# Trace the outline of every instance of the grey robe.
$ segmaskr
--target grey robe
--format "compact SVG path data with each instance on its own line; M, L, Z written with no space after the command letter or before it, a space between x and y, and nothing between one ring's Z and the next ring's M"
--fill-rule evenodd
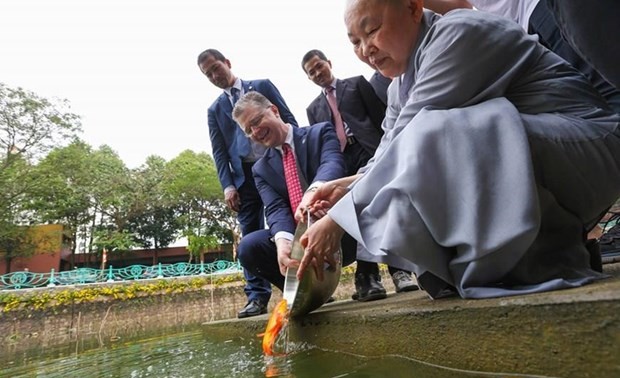
M374 158L369 162L361 179L352 185L351 191L329 211L330 216L372 254L363 258L412 270L419 276L428 272L439 281L454 286L463 298L479 298L520 294L579 286L604 276L590 269L589 254L583 244L584 234L620 195L620 120L580 74L521 30L517 24L486 13L461 10L451 12L442 18L426 10L420 36L406 73L390 85L388 110L383 125L385 134Z

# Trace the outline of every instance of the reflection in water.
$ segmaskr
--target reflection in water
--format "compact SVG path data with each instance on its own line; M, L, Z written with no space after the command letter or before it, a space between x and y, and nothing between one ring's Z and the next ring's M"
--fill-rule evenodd
M289 342L290 355L265 362L261 348L260 338L252 337L247 339L217 340L201 331L194 331L137 341L117 344L72 355L58 357L58 351L50 351L49 357L23 358L12 357L8 361L4 355L0 362L0 377L82 378L101 377L177 377L181 378L202 377L208 378L253 377L262 378L268 376L299 378L341 377L354 378L394 377L449 378L476 377L518 377L518 374L490 374L450 370L425 364L395 356L386 356L371 358L314 348L304 343Z

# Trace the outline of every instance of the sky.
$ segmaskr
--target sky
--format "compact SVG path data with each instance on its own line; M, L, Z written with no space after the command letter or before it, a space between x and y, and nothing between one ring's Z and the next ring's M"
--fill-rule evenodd
M245 80L268 78L277 86L301 126L308 124L305 109L321 90L308 79L301 67L301 59L308 50L317 48L325 52L332 63L335 76L341 78L360 75L370 78L372 70L356 59L347 37L343 19L344 0L90 0L1 0L0 5L0 82L12 88L20 87L46 98L67 99L71 105L70 111L81 116L83 129L82 139L95 148L105 144L114 149L129 168L137 168L152 154L170 160L186 149L211 153L207 122L207 108L221 92L199 70L196 61L198 54L208 48L217 48L231 61L233 74Z

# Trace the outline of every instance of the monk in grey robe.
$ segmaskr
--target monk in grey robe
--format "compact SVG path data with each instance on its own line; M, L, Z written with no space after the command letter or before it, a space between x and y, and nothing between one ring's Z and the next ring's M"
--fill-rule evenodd
M514 22L473 10L456 10L441 16L423 9L421 0L349 0L345 13L345 23L356 54L393 80L388 93L388 108L383 126L386 132L374 157L358 175L326 183L315 192L312 205L295 214L301 220L303 210L322 218L312 225L301 240L307 249L299 267L300 276L307 266L334 263L332 255L344 230L349 233L372 254L372 260L411 270L431 297L440 297L448 288L464 298L496 297L576 287L606 276L592 269L589 252L585 246L585 236L620 195L620 119L577 70L529 36Z

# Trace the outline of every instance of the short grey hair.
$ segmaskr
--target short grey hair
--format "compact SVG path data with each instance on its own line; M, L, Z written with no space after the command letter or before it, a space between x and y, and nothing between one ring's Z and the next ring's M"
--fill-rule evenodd
M233 118L237 123L239 117L244 113L248 106L253 106L257 107L261 109L267 109L271 107L272 103L265 96L260 93L256 91L249 91L242 96L236 103L233 109L232 114Z

